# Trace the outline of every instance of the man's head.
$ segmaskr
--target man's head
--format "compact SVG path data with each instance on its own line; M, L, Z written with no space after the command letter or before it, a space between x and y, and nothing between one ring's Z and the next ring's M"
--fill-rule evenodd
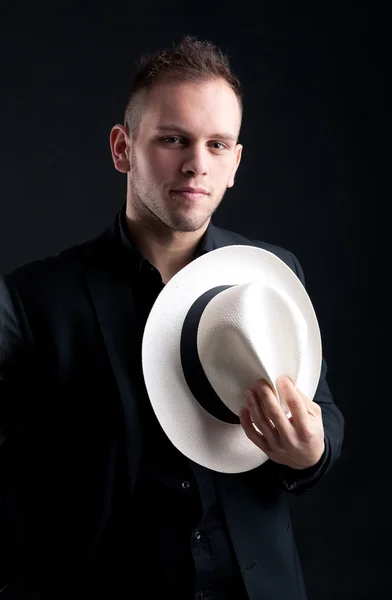
M119 171L128 173L128 212L136 218L159 222L174 231L196 231L204 227L218 206L227 188L232 186L240 160L242 148L238 141L242 116L242 95L240 83L230 69L227 57L210 42L202 42L186 36L176 47L156 52L142 59L125 112L125 125L115 125L111 133L111 148L115 166ZM203 191L193 193L191 189Z

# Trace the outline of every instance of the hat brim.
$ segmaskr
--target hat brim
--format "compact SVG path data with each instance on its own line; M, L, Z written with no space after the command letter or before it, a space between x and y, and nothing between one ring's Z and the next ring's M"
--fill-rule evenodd
M233 285L257 281L265 281L280 288L294 300L305 318L308 329L308 339L307 350L303 358L301 391L312 400L319 381L322 357L320 330L314 309L306 290L297 276L281 259L271 252L252 246L233 245L217 249L198 258L179 271L165 286L154 303L145 326L142 344L142 364L145 383L153 410L163 430L171 442L180 452L193 461L212 470L224 473L245 472L261 465L269 458L246 435L241 425L222 422L207 412L195 399L188 386L182 371L180 347L182 326L188 311L196 299L208 289L221 285Z

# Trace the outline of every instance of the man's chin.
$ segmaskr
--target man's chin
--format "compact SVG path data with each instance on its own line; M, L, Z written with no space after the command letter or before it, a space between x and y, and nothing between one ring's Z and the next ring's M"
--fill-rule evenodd
M199 217L183 216L177 215L169 217L165 222L165 223L172 231L186 233L190 233L199 231L201 229L206 227L207 223L210 219L211 215L197 216Z
M209 217L201 221L189 221L184 220L180 221L176 221L168 223L169 228L176 232L188 233L192 233L196 232L205 227Z

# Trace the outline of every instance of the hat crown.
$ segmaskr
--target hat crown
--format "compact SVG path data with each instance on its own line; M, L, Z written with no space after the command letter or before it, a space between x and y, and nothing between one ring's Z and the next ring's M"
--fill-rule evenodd
M298 384L302 363L301 358L305 353L307 341L307 326L306 321L297 305L283 290L259 281L232 286L219 293L207 304L200 319L197 337L198 352L205 375L221 400L234 414L238 415L244 403L244 390L258 379L265 378L277 393L275 383L278 376L287 375L293 380L294 384ZM281 401L282 408L287 412L287 406Z

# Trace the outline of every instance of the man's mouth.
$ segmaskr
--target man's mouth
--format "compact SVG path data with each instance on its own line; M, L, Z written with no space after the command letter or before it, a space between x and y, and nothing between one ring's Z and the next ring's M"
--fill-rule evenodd
M199 200L204 198L208 195L208 191L203 188L196 188L185 186L187 187L183 187L171 190L171 194L175 196L180 196L189 200Z

